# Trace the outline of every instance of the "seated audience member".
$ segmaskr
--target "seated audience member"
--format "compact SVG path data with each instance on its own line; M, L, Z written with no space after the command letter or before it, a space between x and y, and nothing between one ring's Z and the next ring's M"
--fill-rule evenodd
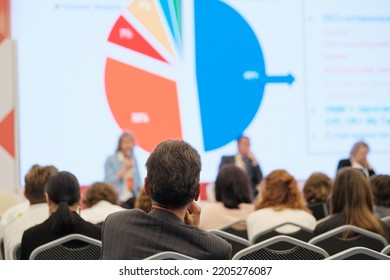
M183 141L173 140L168 140L159 144L151 154L146 163L147 175L144 182L145 190L152 200L153 206L149 214L139 209L134 209L115 213L108 216L103 225L102 234L102 260L143 259L163 251L173 251L187 255L197 259L230 259L232 254L232 246L220 237L198 228L201 208L195 203L200 193L199 179L200 181L201 160L197 151L190 145Z
M111 184L116 187L122 206L126 208L133 208L134 201L137 196L142 184L137 161L134 152L135 142L134 135L129 132L123 132L119 138L116 150L114 154L107 157L104 168L105 172L104 181Z
M22 202L19 196L4 189L0 188L0 241L3 239L5 228L13 221L17 219L17 217L29 207L29 203L27 200Z
M308 204L308 208L312 211L317 220L321 219L328 215L328 208L327 201L329 197L331 189L332 184L332 180L325 174L320 172L313 172L306 181L303 188L303 194L305 199Z
M21 201L19 197L15 194L4 189L0 187L0 217L2 217L3 213L10 208L20 203Z
M359 141L354 144L351 150L349 158L340 160L337 167L337 171L338 171L342 168L347 167L351 167L355 168L359 170L367 177L369 177L375 174L375 172L372 168L367 159L367 155L369 151L369 145L362 141Z
M152 201L148 194L146 193L145 188L141 188L141 189L137 198L136 199L135 203L134 208L140 209L148 213L151 211L152 207Z
M49 218L42 223L30 228L23 233L21 245L21 259L24 260L28 259L32 251L36 248L42 245L67 235L75 233L85 235L95 239L101 240L101 227L85 221L77 214L80 200L80 187L77 179L71 172L62 171L50 177L46 185L46 192L50 215Z
M85 209L81 210L80 215L84 220L90 222L94 224L98 224L102 223L109 214L119 211L125 210L125 208L119 206L119 200L118 195L115 188L111 185L107 183L101 182L97 182L88 187L84 197L83 202L86 207Z
M379 218L390 216L390 175L375 175L370 177L369 181L372 189L374 202L374 211L375 215Z
M25 211L29 208L30 204L30 202L26 199L19 203L15 205L14 205L6 210L1 217L1 219L0 224L4 226L5 227L9 224L14 221L19 217L22 216Z
M17 218L6 227L4 237L5 259L12 259L12 252L15 246L21 242L22 236L25 230L31 227L41 223L49 217L49 211L45 195L45 186L50 176L57 173L59 171L53 166L45 166L33 165L29 171L25 176L25 180L24 195L29 202L29 207Z
M253 193L252 198L256 197L258 193L257 186L261 181L263 177L262 172L255 156L250 148L250 141L249 137L245 136L240 136L237 141L237 155L223 156L220 163L219 169L226 165L235 165L239 167L246 172L251 184Z
M208 203L202 207L202 213L200 223L200 227L206 230L211 229L218 229L239 220L246 220L249 214L254 211L254 204L251 203L251 186L248 178L242 169L234 165L228 165L221 168L217 176L215 183L215 194L216 202Z
M343 225L352 225L380 234L390 241L390 227L382 221L375 217L373 210L373 206L374 206L372 193L368 181L362 173L354 168L344 168L339 171L336 177L332 188L330 205L331 207L331 216L317 225L314 231L315 236L323 233ZM352 232L345 232L342 236L346 238L351 237Z
M256 201L255 206L256 211L249 215L247 222L248 237L250 241L256 234L286 222L291 222L309 229L314 229L316 224L316 220L307 207L294 177L284 170L275 170L266 177L261 187L261 198ZM289 233L297 231L297 227L291 225L287 225L277 229L282 233Z

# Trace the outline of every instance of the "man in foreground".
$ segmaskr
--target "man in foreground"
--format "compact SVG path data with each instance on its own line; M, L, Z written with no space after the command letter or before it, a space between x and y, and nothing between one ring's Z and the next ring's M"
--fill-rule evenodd
M198 259L232 259L232 248L230 244L213 234L198 228L201 208L196 204L200 191L199 182L200 178L201 162L199 154L192 146L185 142L176 140L168 140L159 144L149 157L146 163L147 173L145 180L145 189L153 202L152 210L148 214L138 209L119 212L109 215L103 224L102 239L102 259L110 260L137 259L143 259L160 252L167 251L174 251Z

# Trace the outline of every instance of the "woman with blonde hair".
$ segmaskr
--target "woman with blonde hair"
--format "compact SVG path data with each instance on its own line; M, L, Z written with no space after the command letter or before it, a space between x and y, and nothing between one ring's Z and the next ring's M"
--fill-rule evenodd
M372 193L368 180L365 177L361 172L354 168L343 168L337 175L332 189L331 198L331 214L329 218L317 225L314 231L314 235L318 235L343 225L353 225L373 232L382 235L390 242L390 227L374 216L374 205ZM353 232L344 232L343 237L347 238L352 236Z
M250 215L247 220L248 238L250 240L258 233L274 227L282 223L291 222L309 229L314 229L316 224L316 220L307 207L298 186L297 182L294 177L285 170L275 170L268 175L263 182L261 188L261 197L256 203L255 207L256 211ZM297 231L297 227L291 226L284 226L277 230L283 233L291 233Z

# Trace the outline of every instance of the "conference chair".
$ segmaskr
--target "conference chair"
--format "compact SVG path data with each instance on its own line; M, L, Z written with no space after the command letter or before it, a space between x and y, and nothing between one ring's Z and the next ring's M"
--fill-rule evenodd
M20 260L21 258L21 243L19 243L12 248L12 256L11 256L13 260Z
M195 260L195 259L187 255L172 251L164 251L155 254L149 257L145 258L145 260Z
M330 260L390 260L390 256L386 255L365 247L354 247L346 250L342 251L327 258L325 259Z
M326 251L319 247L297 239L292 237L283 235L279 235L271 238L267 240L255 244L247 248L240 251L233 256L232 260L322 260L330 256ZM274 249L270 248L279 243L286 243L290 244L289 249ZM275 246L278 247L284 247L282 246Z
M381 253L385 255L390 256L390 245L388 245L382 249Z
M329 213L327 204L325 203L327 202L319 202L315 203L312 203L307 205L307 206L312 212L317 221L322 219L328 216Z
M275 236L284 235L292 237L305 242L309 241L313 236L313 231L310 229L291 222L287 222L275 226L271 228L258 233L249 241L253 244L255 244L264 241L270 238ZM292 226L296 227L296 231L289 233L284 233L279 231L282 226ZM284 247L279 247L273 246L273 249L288 249L289 244L278 244L278 246L280 245ZM287 245L287 247L283 246Z
M233 255L242 250L252 245L248 240L233 234L220 230L208 230L208 232L210 232L220 237L228 242L232 245L232 255Z
M4 260L5 259L4 254L5 256L4 249L4 242L2 236L0 239L0 260Z
M29 259L32 260L99 260L101 255L101 249L102 245L101 241L79 234L70 234L40 246L35 249L31 254Z
M246 223L246 220L238 220L238 221L228 224L220 228L220 230L221 230L228 233L233 234L245 239L248 239Z
M381 220L389 225L390 225L390 216L386 216L386 217L381 218Z
M386 239L382 236L378 234L372 232L352 225L344 225L337 228L331 230L327 232L321 234L311 239L309 243L320 247L327 251L329 255L333 255L340 252L353 247L364 247L380 252L388 243ZM356 235L352 237L348 238L342 238L341 234L346 231L353 231Z

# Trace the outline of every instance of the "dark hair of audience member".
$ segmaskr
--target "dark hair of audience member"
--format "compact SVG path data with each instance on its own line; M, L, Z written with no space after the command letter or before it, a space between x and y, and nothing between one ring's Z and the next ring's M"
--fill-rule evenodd
M379 206L390 207L390 176L388 175L374 175L369 178L369 180L373 193L373 197L375 205Z
M325 202L326 202L330 194L332 185L332 181L326 174L319 172L313 172L306 181L304 185L303 190L304 197L308 203Z
M369 183L366 177L360 172L354 168L343 168L338 172L333 185L331 197L331 214L338 214L340 213L344 215L346 224L357 226L379 234L383 236L384 232L383 228L379 221L375 216L373 212L373 198ZM350 232L344 232L343 237L347 238L354 234Z
M119 203L119 198L116 189L111 185L107 183L103 182L95 182L95 183L88 187L84 197L83 198L83 202L87 207L91 207L96 204L100 201L104 200L110 202L111 204L118 205Z
M74 205L79 202L80 198L80 187L79 183L77 179L72 173L66 171L62 171L50 177L46 186L46 192L49 199L53 202L58 205L56 212L50 215L54 215L53 220L52 229L51 229L54 233L69 232L75 227L76 223L75 216L68 207Z
M25 196L29 201L31 205L42 203L46 203L45 190L45 186L47 182L49 177L54 174L58 173L58 169L53 166L42 166L35 164L30 169L24 178L25 183L24 192Z
M243 170L238 167L234 165L228 165L223 167L222 167L217 176L215 183L215 191L216 201L223 202L224 206L231 209L235 208L239 208L239 203L251 203L250 187L250 183L248 177Z
M276 211L286 209L293 209L304 210L310 213L312 212L307 208L302 195L298 187L297 182L294 177L285 170L275 170L268 175L265 179L263 185L263 189L261 195L261 199L256 202L255 209L272 208Z
M201 164L200 154L189 144L183 141L173 140L168 140L159 144L151 154L146 163L148 187L149 193L153 201L167 208L179 209L187 205L194 198L199 187Z

